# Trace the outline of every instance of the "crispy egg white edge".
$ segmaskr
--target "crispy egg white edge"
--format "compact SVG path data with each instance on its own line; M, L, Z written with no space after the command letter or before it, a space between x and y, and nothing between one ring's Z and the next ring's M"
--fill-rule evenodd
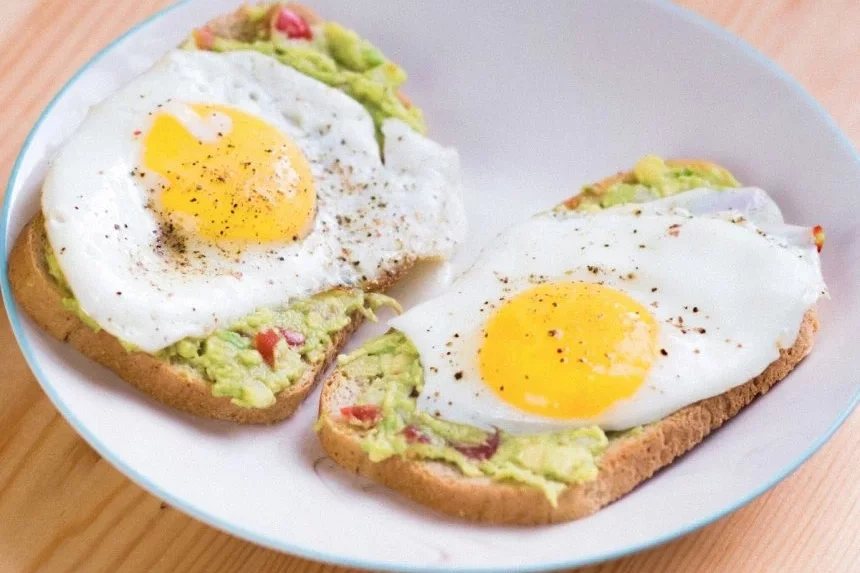
M608 430L619 430L658 420L692 402L725 392L760 373L778 357L778 348L792 345L806 310L826 291L816 250L811 243L798 245L775 236L759 237L750 221L741 224L731 223L739 211L724 212L713 218L693 217L673 204L670 215L652 207L652 214L635 217L620 211L592 216L542 214L507 230L442 296L421 304L389 322L391 326L406 333L417 346L424 366L425 384L418 407L452 421L519 433L596 424ZM495 273L511 276L512 295L534 284L522 276L530 272L548 274L550 280L604 280L607 285L621 289L654 313L660 325L659 344L668 350L669 357L658 359L644 384L633 397L620 401L594 418L572 421L562 421L525 413L496 398L480 379L476 359L481 327L488 316L478 311L483 301L504 294ZM629 248L610 257L595 236L590 238L594 245L547 272L543 261L526 261L511 254L518 246L529 245L529 254L573 251L563 228L588 225L587 221L614 221L614 234L628 232L634 223L640 227L636 242L664 242L665 228L673 222L708 233L689 233L682 229L680 236L698 240L686 241L686 260L697 261L699 281L690 297L698 298L700 303L683 302L683 291L696 282L697 268L681 267L668 288L654 264L642 259L626 260ZM717 295L729 287L715 288L728 271L749 279L726 300ZM707 333L682 336L664 321L683 314L691 327L703 326ZM735 243L746 244L748 253L713 242L713 229L724 229ZM774 230L783 228L774 220L779 211L764 207L757 218ZM766 297L747 297L758 292L754 276L767 276L772 290ZM587 265L616 266L617 273L598 277L582 269ZM638 266L636 282L616 278ZM747 340L742 349L724 341L735 336ZM440 356L449 350L456 361L447 366ZM782 271L803 281L775 279ZM701 304L702 312L694 314L682 307ZM645 230L644 220L654 221L650 235ZM660 297L651 297L650 288L657 284ZM753 312L764 303L770 314ZM722 256L720 272L715 272L714 261ZM657 298L663 302L655 309L649 305ZM700 355L689 352L693 346L700 348ZM463 376L456 382L454 374L462 370ZM731 200L743 199L743 190ZM571 276L559 271L575 269ZM448 340L457 341L450 347L444 346ZM756 275L749 274L749 268L757 268ZM751 192L762 199L760 189Z

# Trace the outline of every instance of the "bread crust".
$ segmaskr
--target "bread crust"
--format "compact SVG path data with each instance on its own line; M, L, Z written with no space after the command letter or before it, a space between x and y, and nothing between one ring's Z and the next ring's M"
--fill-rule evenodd
M290 417L319 381L341 349L363 320L361 313L355 312L350 317L350 324L335 335L323 361L309 367L303 376L291 386L277 394L275 404L267 408L247 408L233 404L229 398L212 396L210 383L182 368L143 352L127 352L116 338L104 331L96 332L82 323L75 314L66 310L62 304L62 293L48 272L44 256L46 237L41 212L31 220L18 237L10 255L8 272L13 292L18 304L41 327L55 338L68 343L86 356L112 370L129 383L164 404L195 415L245 424L267 424L277 422ZM233 12L211 19L205 26L221 37L252 41L257 26L248 20L246 12L241 8ZM362 286L367 291L383 291L399 280L415 264L415 259L409 257L380 278ZM300 4L288 3L287 7L297 13L311 26L323 21L313 10ZM406 96L397 94L407 102Z
M293 384L276 395L276 403L267 408L247 408L233 404L228 397L217 397L212 394L210 383L191 372L144 352L128 352L115 337L103 330L97 332L85 325L76 314L65 309L62 303L63 293L49 273L44 255L47 238L44 228L44 218L39 212L23 229L10 253L8 273L13 294L20 307L42 328L56 339L66 342L86 356L112 370L129 383L164 404L195 415L245 424L266 424L280 421L291 416L316 385L348 339L362 322L362 315L356 311L350 317L350 324L335 335L323 361L309 366L303 376ZM384 289L397 281L412 263L408 262L373 285L376 289Z
M633 171L634 170L630 169L605 178L589 186L592 194L599 196L603 195L615 184L619 182L624 182L631 183L635 181ZM699 159L667 159L665 162L667 166L672 167L713 168L722 169L722 167L713 162ZM584 197L583 193L579 193L566 200L562 204L569 209L574 209L579 206Z
M215 17L205 25L217 36L242 41L250 42L256 39L257 24L248 20L245 10L241 7L233 12ZM318 14L310 8L296 3L287 3L285 7L297 14L310 26L323 22ZM265 5L270 3L262 3L259 5Z
M681 455L688 451L759 396L765 393L788 374L811 350L819 325L815 309L810 309L805 315L793 347L780 350L780 357L758 376L722 394L694 403L645 428L637 435L614 440L600 459L598 477L587 483L568 486L559 497L557 506L553 507L541 490L525 485L492 481L488 478L469 478L445 463L409 459L395 456L374 464L361 447L363 432L340 422L339 409L358 394L350 381L337 369L326 382L321 395L319 437L324 449L335 462L350 471L358 473L393 489L409 498L446 514L488 524L533 525L563 522L585 517L623 496ZM626 171L597 182L592 187L602 193L615 182L629 178L633 172ZM720 166L704 160L667 160L668 165ZM574 196L563 204L569 208L576 208L581 196Z
M253 42L256 38L257 24L249 20L243 8L239 8L234 12L216 17L209 21L205 26L218 37L247 42ZM297 3L288 3L284 6L291 10L301 17L308 25L312 26L322 23L323 19L311 8ZM413 102L402 90L398 90L396 95L400 102L408 109L413 107ZM265 5L270 3L260 3Z
M350 471L363 475L397 491L409 498L447 514L478 522L497 524L538 525L574 520L587 516L623 496L698 443L783 378L811 351L818 322L814 309L806 313L795 343L791 348L781 350L779 358L757 377L720 395L694 403L653 424L646 426L640 434L613 441L600 460L598 478L585 484L568 486L560 496L556 507L552 506L542 491L530 486L493 481L487 478L469 478L440 462L415 460L395 456L378 463L371 462L361 447L363 433L339 421L339 408L345 405L339 397L354 393L343 388L353 383L337 370L325 383L321 396L319 437L325 451L339 465Z

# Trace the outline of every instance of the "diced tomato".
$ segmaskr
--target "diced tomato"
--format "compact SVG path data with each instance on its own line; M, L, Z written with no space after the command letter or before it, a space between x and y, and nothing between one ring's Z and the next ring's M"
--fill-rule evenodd
M275 9L272 19L275 29L285 34L292 39L300 38L310 40L312 39L312 32L306 21L298 14L285 6L280 6Z
M193 34L197 47L204 50L209 50L213 47L215 39L215 35L208 26L205 26L194 30Z
M824 245L825 239L825 233L823 228L820 224L813 227L813 231L814 244L816 245L818 252L822 252L821 251Z
M563 202L564 207L569 210L574 210L582 203L583 197L580 193L576 195L571 197L567 199Z
M293 347L297 347L303 345L306 339L304 335L300 332L289 329L283 328L279 328L280 333L286 341L289 346Z
M494 434L490 435L483 444L473 445L452 445L453 448L468 457L480 461L486 460L492 457L498 448L500 441L500 433L497 429Z
M365 427L373 427L381 420L382 416L381 408L377 405L373 404L364 404L362 405L354 405L341 408L341 414L348 419L349 423Z
M430 438L413 425L410 425L403 428L401 432L404 436L408 444L409 443L418 443L427 444L431 442Z
M280 334L273 329L268 330L257 333L254 339L254 345L256 349L262 356L264 360L271 368L275 368L275 347L281 338Z

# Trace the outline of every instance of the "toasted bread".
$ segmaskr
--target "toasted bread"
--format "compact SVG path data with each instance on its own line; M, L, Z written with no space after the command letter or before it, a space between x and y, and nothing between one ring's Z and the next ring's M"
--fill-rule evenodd
M126 350L116 338L103 330L97 332L83 323L76 314L66 309L62 303L63 293L48 271L45 255L46 238L43 216L39 213L28 223L19 236L10 254L8 271L12 291L18 304L36 323L56 339L66 342L86 356L112 370L129 383L163 403L196 415L248 424L273 423L287 418L293 413L319 380L331 362L363 319L359 313L353 313L349 324L335 335L324 360L309 366L302 377L289 387L276 395L276 403L268 408L250 408L234 405L228 397L215 397L211 391L211 383L148 353ZM408 261L395 272L373 286L377 289L384 289L397 280L412 264Z
M318 434L324 449L335 462L346 469L372 479L399 492L409 498L447 514L482 523L532 525L569 521L587 516L623 496L681 455L688 451L759 396L765 393L788 374L811 350L819 325L815 310L810 308L806 313L793 347L780 350L780 356L758 376L722 394L692 404L655 423L645 426L641 432L613 439L599 461L598 476L593 480L582 484L567 486L554 506L541 490L525 485L464 476L458 469L446 463L395 456L373 463L361 446L366 431L344 422L340 408L355 404L366 383L350 379L338 368L325 383L320 401ZM614 182L631 178L631 172L623 172L592 185L603 193ZM709 162L677 160L668 165L704 164L718 168ZM570 209L578 205L577 195L563 204Z
M323 360L309 366L302 377L289 387L277 394L275 404L266 408L247 408L233 404L229 397L217 397L212 394L211 383L182 368L147 353L127 351L117 339L103 330L97 332L84 324L75 313L68 311L62 304L63 292L48 271L45 255L46 237L42 214L37 214L21 232L10 255L8 271L13 292L18 304L40 326L54 337L68 343L88 357L112 370L129 383L163 403L195 415L247 424L273 423L291 416L314 387L340 350L363 320L360 313L352 313L349 324L334 336ZM220 37L252 41L258 25L249 20L248 11L240 8L233 12L215 18L203 26ZM393 284L410 269L416 260L405 257L397 267L380 278L362 285L366 291L381 291ZM313 10L298 4L286 4L288 8L299 14L308 24L313 25L322 21ZM408 99L400 93L399 98L408 106Z
M206 29L215 36L239 41L250 42L255 40L258 27L256 23L249 20L247 12L242 7L233 12L217 17L209 21L202 29ZM299 15L307 24L312 26L321 23L322 19L315 11L308 7L297 3L286 3L285 7ZM406 108L412 108L412 100L400 89L396 95ZM278 5L273 3L272 7Z
M233 12L213 18L205 25L217 36L235 40L252 42L256 39L257 25L248 19L247 13L242 7ZM296 3L288 3L284 6L299 15L309 25L315 25L322 21L318 14L310 8Z
M609 189L618 182L632 183L636 180L632 170L627 170L605 178L587 187L589 194L599 197L606 194ZM696 169L721 171L725 172L724 168L710 161L698 159L668 159L665 162L668 167L688 167ZM585 197L585 193L580 193L571 197L561 204L568 209L576 209L581 203Z
M599 462L599 473L595 480L565 488L554 508L543 492L530 486L493 481L488 478L465 478L457 469L440 462L415 460L396 456L377 463L371 462L361 446L363 431L341 422L340 408L354 403L364 389L358 381L348 379L337 369L324 385L321 398L319 435L323 448L334 461L349 471L366 476L414 500L447 514L483 523L533 525L569 521L587 516L621 497L700 442L709 434L786 376L811 350L818 323L814 310L806 314L794 346L780 351L780 357L757 377L720 395L690 405L656 423L647 425L639 435L613 440Z

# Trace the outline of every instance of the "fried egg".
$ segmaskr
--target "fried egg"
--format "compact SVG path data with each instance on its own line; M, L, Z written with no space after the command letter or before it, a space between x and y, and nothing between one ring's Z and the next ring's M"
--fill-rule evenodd
M361 103L256 51L217 53L177 50L93 109L52 162L43 187L42 206L50 245L81 309L101 327L126 342L152 353L187 336L202 336L262 307L282 305L293 299L338 287L367 286L384 282L404 264L416 259L448 257L465 233L457 153L419 135L394 118L383 123L384 145L381 151L371 117Z
M424 386L418 398L419 409L450 421L520 433L596 424L606 430L621 430L656 421L689 404L722 393L753 378L779 357L779 350L793 345L806 312L826 291L811 229L784 224L774 203L759 189L733 191L696 190L684 198L607 210L596 214L569 212L543 213L509 229L444 294L413 308L389 323L406 334L418 349L424 372Z

